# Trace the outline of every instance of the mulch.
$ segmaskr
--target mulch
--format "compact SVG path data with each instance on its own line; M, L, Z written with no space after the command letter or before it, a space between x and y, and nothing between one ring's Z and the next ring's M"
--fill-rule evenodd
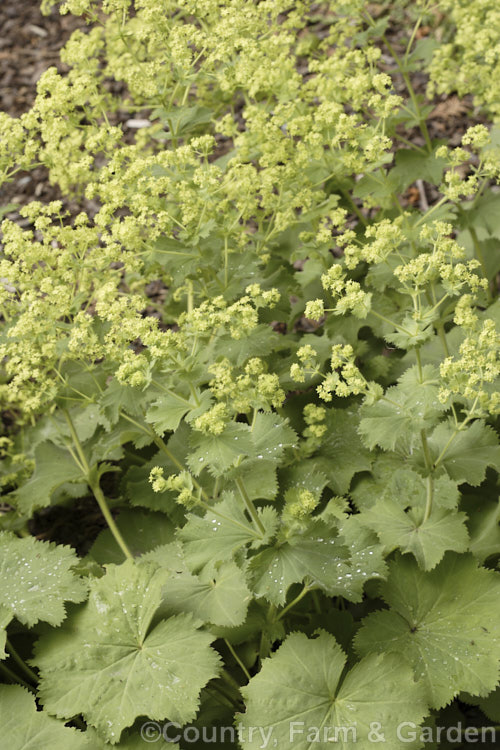
M70 15L61 16L56 7L47 17L41 14L39 0L0 0L0 110L16 117L28 111L33 104L36 94L36 84L41 75L48 67L55 66L62 72L66 67L59 61L59 52L74 30L85 25L83 20ZM0 208L9 204L23 205L32 200L50 201L61 197L57 188L49 184L47 170L39 168L28 172L19 173L13 181L0 187ZM9 218L17 218L17 212L8 213Z
M36 84L42 73L50 66L63 67L59 61L59 51L75 29L84 26L84 21L71 15L61 16L56 8L47 17L41 14L38 0L2 0L0 7L0 109L14 116L18 116L24 112L28 111L34 100L36 92Z

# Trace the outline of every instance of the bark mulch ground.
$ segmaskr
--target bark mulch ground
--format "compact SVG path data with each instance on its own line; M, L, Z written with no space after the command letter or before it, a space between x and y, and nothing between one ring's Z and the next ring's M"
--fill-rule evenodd
M70 15L61 16L56 8L47 17L41 14L39 0L0 0L0 110L12 116L18 116L29 110L36 96L36 84L42 73L52 65L63 71L64 67L59 60L59 50L66 42L74 30L85 25L83 20ZM60 197L57 188L48 183L46 170L41 168L30 172L19 173L13 181L0 187L0 207L13 203L22 205L34 199L45 201L53 200Z

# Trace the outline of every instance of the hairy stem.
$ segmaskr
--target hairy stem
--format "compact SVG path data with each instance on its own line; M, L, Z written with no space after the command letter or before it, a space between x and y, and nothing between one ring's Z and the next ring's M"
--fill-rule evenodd
M123 538L113 518L95 473L91 470L70 416L68 412L64 410L64 415L69 427L74 446L82 469L86 476L87 482L98 504L102 514L115 540L120 548L123 552L126 558L133 560L134 558Z
M38 677L36 673L29 667L18 653L8 638L7 637L6 644L6 648L10 656L16 663L21 670L25 675L29 681L35 683L33 684L38 684Z
M276 622L280 620L297 604L306 596L310 589L308 584L305 584L301 592L281 611L276 619Z

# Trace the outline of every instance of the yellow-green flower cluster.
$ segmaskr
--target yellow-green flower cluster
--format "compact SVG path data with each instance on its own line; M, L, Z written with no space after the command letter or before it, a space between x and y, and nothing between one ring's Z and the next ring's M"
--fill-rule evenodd
M279 377L274 373L266 372L266 366L263 360L259 358L251 358L245 365L241 374L236 374L236 370L227 359L223 359L209 366L209 371L214 377L209 383L209 387L217 400L223 402L226 406L218 405L221 412L229 406L234 413L248 413L252 410L270 411L281 406L285 398L285 394L280 385Z
M392 254L397 254L406 239L402 230L401 225L404 217L399 217L394 220L384 219L368 226L365 230L366 242L357 244L348 241L354 235L345 233L342 239L342 244L347 243L344 249L344 261L347 268L352 269L356 268L359 263L364 262L375 265L384 262Z
M287 491L285 495L287 513L294 519L302 520L308 517L314 511L318 504L319 499L309 489L304 489L292 488Z
M371 293L364 291L359 282L347 278L345 273L340 265L337 264L330 267L328 271L320 277L324 289L330 293L334 299L338 298L336 302L336 306L330 310L337 315L346 315L349 311L356 317L363 319L368 315L371 307ZM318 300L314 300L316 305Z
M164 470L161 466L156 466L151 469L149 477L149 481L151 485L154 492L159 493L166 491L169 487L168 480L164 476Z
M308 344L301 347L297 350L296 355L300 363L293 363L290 368L290 375L292 379L298 382L305 382L306 378L306 375L313 375L318 373L317 364L317 351L310 345Z
M459 95L472 94L477 104L482 105L496 117L500 114L500 9L496 0L440 0L438 8L449 17L455 28L448 42L440 44L434 52L430 68L429 94L457 91Z
M302 433L304 440L301 445L304 455L309 455L319 448L322 442L327 429L324 423L326 416L326 409L313 403L309 403L304 407L303 416L306 426Z
M178 474L172 474L165 478L163 468L159 466L154 466L148 478L154 492L159 493L170 491L177 494L176 500L180 504L188 508L193 507L197 502L197 498L194 492L193 478L189 472L184 471Z
M486 320L475 332L473 336L468 336L460 346L458 357L448 357L441 363L440 372L443 383L439 395L440 400L445 404L449 399L457 396L466 400L471 406L471 412L474 416L495 415L500 413L500 390L495 390L495 385L498 389L500 373L500 337L493 320Z
M209 301L204 302L190 312L183 314L179 319L179 324L191 333L201 334L214 333L223 328L229 331L231 337L237 340L241 339L250 333L258 324L258 307L273 307L279 299L279 293L275 290L267 290L262 292L259 285L249 288L251 293L242 297L229 306L223 296L219 296Z
M332 347L330 362L332 372L327 374L322 382L317 389L318 394L323 400L328 402L332 400L332 394L342 397L364 393L367 388L367 383L355 363L355 357L353 349L351 345L347 345L337 344Z
M448 295L453 296L458 295L466 284L474 293L488 285L486 280L479 277L474 271L481 265L476 259L465 262L457 262L465 258L465 250L453 239L449 235L453 234L453 225L439 221L425 226L420 233L420 239L426 246L431 245L432 250L424 252L396 267L393 273L402 284L407 293L412 294L436 282L440 282Z
M229 417L227 406L221 402L211 408L195 419L193 425L196 430L204 433L205 434L220 435L226 427Z

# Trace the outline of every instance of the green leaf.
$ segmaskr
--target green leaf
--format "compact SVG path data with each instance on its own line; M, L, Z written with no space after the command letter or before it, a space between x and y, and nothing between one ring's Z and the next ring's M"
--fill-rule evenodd
M142 410L144 395L141 391L134 387L122 384L114 376L110 381L99 401L103 413L106 419L113 425L120 419L120 411L124 411L133 416L142 416Z
M162 742L163 723L147 721L142 717L129 729L124 730L121 736L119 743L112 746L116 750L150 750L152 744ZM89 750L109 750L110 745L98 735L98 733L91 727L87 727L86 733L90 745ZM179 745L173 742L168 746L168 750L179 750ZM178 733L173 726L170 731L174 735Z
M499 677L500 641L500 574L479 567L472 557L448 553L440 564L432 572L423 572L412 558L399 558L391 564L388 581L381 585L381 594L391 609L375 612L366 618L354 642L359 655L378 653L395 653L408 660L413 667L416 679L422 684L429 704L436 709L445 705L462 690L485 697L496 686Z
M369 197L382 205L384 201L387 201L398 188L398 184L399 180L397 175L393 175L392 172L383 172L381 171L364 175L356 184L352 192L353 196L363 199Z
M239 478L242 482L248 496L251 500L262 499L273 500L278 492L277 469L274 461L255 458L249 458L244 460L238 465L229 470L224 476L224 485L234 487L234 481Z
M167 581L163 590L164 604L162 611L167 611L174 614L185 612L190 612L199 620L221 626L235 627L240 625L244 622L251 597L242 571L233 561L220 564L215 570L211 570L208 566L197 576L187 572L183 572L172 577Z
M25 689L17 685L0 685L0 723L3 747L13 750L75 750L92 750L86 735L73 728L65 727L63 723L49 715L44 711L38 711L34 697Z
M314 747L325 750L333 746L342 750L349 750L353 747L368 750L373 747L373 726L382 727L385 738L383 746L389 750L400 750L401 744L395 732L403 719L418 726L426 714L426 705L407 665L395 656L370 656L358 663L343 676L346 660L345 654L332 636L322 631L312 640L301 633L292 633L274 654L264 662L261 670L242 691L247 707L246 713L236 717L245 730L246 745L250 750L262 747L264 732L279 749L309 750ZM253 726L261 729L250 737L248 729ZM407 747L420 748L419 743L408 743Z
M207 390L202 393L198 403L194 402L190 399L181 396L174 392L164 393L151 405L146 414L146 418L148 422L154 425L155 430L159 435L163 435L167 431L172 431L177 429L182 418L189 414L190 419L193 419L201 414L210 407L211 397L210 391Z
M11 609L7 607L0 603L0 659L4 659L7 655L5 651L6 639L7 635L6 633L6 629L12 619L12 613Z
M84 443L92 437L100 424L109 429L110 425L98 403L91 403L86 406L79 406L69 410L69 414L74 428L81 443ZM71 432L68 424L62 413L57 413L52 419L56 424L59 441L62 434L71 444Z
M438 564L447 550L465 552L468 548L468 533L465 524L466 514L434 508L428 519L423 520L423 510L415 509L404 510L409 505L404 499L399 501L387 498L377 502L375 506L362 513L361 520L378 534L381 542L389 552L398 547L405 553L413 553L419 564L425 570L430 570Z
M419 179L424 180L434 185L440 185L444 170L447 165L446 159L436 157L435 153L425 155L413 149L401 149L396 152L395 159L396 166L390 172L392 178L397 178L398 182L398 192L404 192L413 183Z
M116 519L116 523L126 544L134 556L138 556L160 545L166 544L172 541L174 537L174 527L165 515L158 513L150 513L139 510L123 510ZM98 536L89 553L93 559L102 564L107 563L121 564L123 560L123 553L109 529L105 529Z
M388 388L384 398L372 405L363 406L360 411L362 416L359 431L363 439L371 450L377 445L386 450L394 451L401 442L406 447L411 447L416 439L420 440L420 430L434 426L443 408L438 399L438 387L432 384L424 383L414 389L405 383Z
M237 423L230 423L220 435L207 435L194 431L191 436L190 444L194 451L188 455L188 466L196 477L206 466L214 476L221 476L231 467L240 455L253 455L253 445L248 425Z
M0 537L0 592L1 612L0 625L6 626L14 616L22 623L30 627L39 621L45 621L55 627L59 626L66 616L64 602L82 602L87 596L87 584L72 572L71 568L78 563L78 558L70 547L39 541L32 537L20 538L9 532L1 532Z
M193 106L182 106L168 110L162 107L154 110L150 119L159 119L172 130L172 135L179 136L188 133L200 125L210 123L213 115L212 110L202 106L197 105Z
M408 468L395 470L383 494L384 498L393 499L406 508L411 506L424 509L427 501L427 479ZM445 475L433 479L433 506L449 510L455 510L458 504L460 496L456 483Z
M40 698L47 710L59 717L68 719L76 714L82 714L101 736L113 744L117 742L123 729L132 725L137 717L143 715L157 721L168 718L181 724L191 721L196 714L201 689L218 672L218 657L210 647L211 635L196 630L189 615L180 615L150 625L162 601L161 591L169 574L152 564L135 565L131 560L120 566L110 565L102 578L92 581L89 602L69 618L62 630L43 636L37 643L34 661L39 667L41 676Z
M485 715L492 721L497 723L500 722L500 687L498 687L488 696L478 701L478 705Z
M183 543L187 561L192 570L198 570L210 562L230 561L237 551L250 544L258 547L266 541L256 530L252 524L246 517L241 503L230 493L226 493L223 500L215 506L202 517L189 513L186 525L179 531L178 536ZM267 535L271 537L277 527L276 514L272 517L265 515Z
M473 201L472 208L465 203L461 212L460 217L466 227L472 226L478 229L487 229L490 234L497 237L500 237L500 196L490 190L486 190L483 195L479 195L476 200Z
M492 428L479 419L465 429L457 431L452 420L438 425L429 439L429 447L435 462L444 453L441 463L451 478L458 483L466 482L473 486L478 486L485 479L487 466L491 466L500 472L500 447L497 434Z
M401 328L395 331L391 331L384 334L385 340L400 349L405 350L409 350L420 346L434 337L434 331L430 324L431 320L415 320L412 316L407 314L401 322ZM437 313L433 312L432 320L437 317Z
M214 342L213 354L215 359L219 356L226 358L239 368L249 357L261 357L269 355L272 351L277 349L279 345L280 335L273 330L269 325L264 324L260 324L253 329L250 334L239 339L235 339L228 334L219 335Z
M353 602L358 602L362 600L364 586L368 580L384 578L387 576L387 566L384 559L383 550L375 534L362 527L359 515L350 515L342 524L340 528L342 539L348 547L350 557L349 568L344 570L343 579L344 591L342 595Z
M271 413L265 413L259 412L256 417L255 421L251 430L251 437L254 449L254 456L261 460L277 462L282 458L286 448L296 445L297 441L297 436L294 430L289 426L287 421L276 415Z
M357 432L359 419L357 413L352 409L328 409L325 422L327 429L322 445L315 459L317 469L325 474L328 480L328 485L334 493L341 495L347 493L354 473L369 470L373 458L363 444Z
M285 468L280 471L280 483L284 495L288 489L307 489L314 495L319 498L328 483L328 478L320 469L321 462L317 462L315 458L302 460L300 463L295 463Z
M16 504L19 512L29 517L35 509L50 505L52 495L55 490L67 482L75 482L86 478L83 473L67 450L58 447L49 441L36 446L35 455L35 469L31 477L19 488L15 492Z
M176 286L182 284L188 274L195 273L198 266L201 260L199 249L194 247L190 247L173 238L165 237L161 237L153 242L145 257L146 262L156 264L164 268L171 277Z
M384 495L396 480L395 478L400 475L400 472L407 472L405 456L394 453L385 453L378 452L372 465L370 474L365 473L357 477L349 490L357 509L362 510L373 506L377 500ZM423 490L425 494L425 488Z
M468 524L470 536L470 540L469 549L479 562L483 562L491 556L500 554L500 501L489 501L483 498L475 497L470 498L464 498L462 506L469 518Z
M92 450L89 463L92 464L102 461L103 459L118 460L122 458L124 454L122 446L128 443L132 444L137 448L143 448L153 442L154 436L148 433L146 427L136 426L132 424L124 418L120 418L116 424L110 432L105 432L97 435L95 442L92 443Z
M141 557L140 563L151 562L157 566L166 570L171 574L189 573L189 569L186 563L181 543L176 541L166 544L160 545L154 549L147 552Z
M251 559L248 570L251 584L256 596L265 598L272 603L279 606L284 604L289 587L294 583L299 583L306 580L314 587L318 587L332 595L345 595L343 574L348 573L346 564L347 552L338 536L337 531L330 529L321 522L314 522L305 532L295 534L285 541L278 540L275 545L260 552Z

